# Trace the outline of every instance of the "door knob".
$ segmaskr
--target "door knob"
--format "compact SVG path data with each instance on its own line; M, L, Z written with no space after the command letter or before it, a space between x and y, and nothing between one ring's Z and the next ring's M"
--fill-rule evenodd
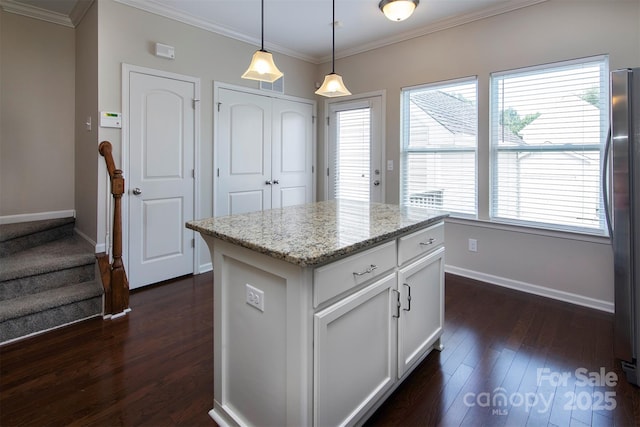
M380 181L379 180L375 180L373 183L374 186L378 186L380 185Z
M273 184L279 184L279 180L278 179L274 179L273 182Z
M264 183L267 185L272 185L272 181L270 180L268 180Z
M142 190L139 188L134 188L132 191L132 192L134 195L138 195L142 194Z

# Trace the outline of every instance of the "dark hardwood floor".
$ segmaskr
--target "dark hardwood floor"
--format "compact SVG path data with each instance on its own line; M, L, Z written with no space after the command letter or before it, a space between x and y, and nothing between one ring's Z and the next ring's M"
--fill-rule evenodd
M466 425L533 426L627 426L640 425L640 391L626 382L612 354L612 315L447 275L446 284L446 321L443 339L445 350L431 353L366 424L370 426L453 426ZM0 347L0 425L5 426L174 426L216 426L207 414L212 405L212 274L181 278L136 292L131 295L132 312L126 317L108 321L95 319ZM586 378L594 379L601 371L605 374L601 384L588 386Z

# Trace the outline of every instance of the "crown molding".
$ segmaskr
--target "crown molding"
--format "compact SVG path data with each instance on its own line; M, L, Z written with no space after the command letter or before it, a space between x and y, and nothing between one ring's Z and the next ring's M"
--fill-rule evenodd
M78 0L69 15L61 13L50 11L34 6L22 3L12 0L0 0L0 6L4 11L60 25L71 28L75 28L84 16L95 0Z
M227 37L254 45L259 47L262 44L260 39L248 36L220 25L215 24L191 15L182 12L174 8L159 4L153 0L113 0L119 3L142 10L174 20L208 31ZM265 42L265 48L272 52L276 52L309 62L318 63L318 58L295 51L282 46Z
M384 39L364 44L352 49L344 49L336 53L336 59L344 58L368 51L416 38L491 17L510 12L527 7L548 1L549 0L511 0L511 1L503 3L474 12L463 15L442 19L420 29L400 34L394 37ZM322 58L319 63L331 61L331 55Z
M17 2L13 0L0 0L0 5L4 11L32 18L37 19L64 26L74 28L74 25L71 20L67 15L42 9L37 7Z

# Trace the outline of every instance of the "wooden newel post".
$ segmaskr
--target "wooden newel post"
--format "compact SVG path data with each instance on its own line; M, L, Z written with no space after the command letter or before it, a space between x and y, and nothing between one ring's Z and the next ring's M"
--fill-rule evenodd
M117 314L125 312L129 306L129 288L128 281L122 260L122 234L121 203L125 185L121 170L115 168L115 164L112 156L112 147L109 141L102 141L99 146L99 152L105 159L110 178L111 190L114 200L114 214L112 236L113 234L113 244L112 248L113 264L107 269L110 271L102 271L105 290L105 314ZM101 270L105 268L102 263Z
M122 260L122 234L121 203L122 195L124 192L124 180L121 170L116 169L111 179L112 194L114 198L113 244L113 261L111 274L112 278L112 309L114 313L120 313L126 310L129 305L129 290L128 281Z

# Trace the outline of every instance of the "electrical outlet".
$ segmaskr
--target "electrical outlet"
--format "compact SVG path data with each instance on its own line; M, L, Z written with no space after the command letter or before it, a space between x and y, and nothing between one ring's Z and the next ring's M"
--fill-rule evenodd
M477 252L477 240L475 239L468 239L468 250L472 252Z
M264 292L246 283L245 291L246 289L246 303L250 305L263 312L264 312Z

